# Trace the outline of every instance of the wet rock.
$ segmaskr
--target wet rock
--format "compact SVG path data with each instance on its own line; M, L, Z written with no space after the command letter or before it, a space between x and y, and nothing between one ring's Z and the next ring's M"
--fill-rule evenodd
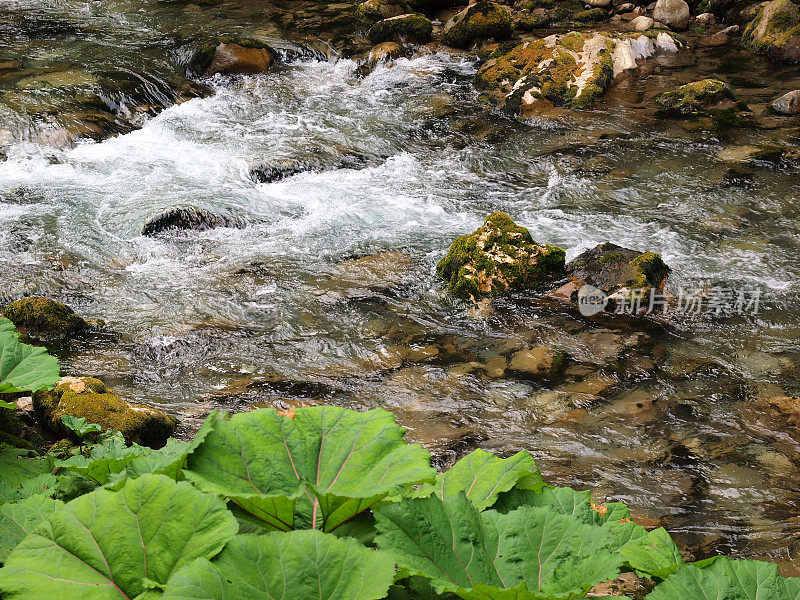
M369 29L367 36L372 44L376 44L387 41L397 41L401 43L408 42L424 44L430 41L433 29L431 21L422 14L406 14L381 20L376 23Z
M374 65L383 62L387 62L399 58L402 54L402 49L400 45L394 42L385 42L376 45L370 49L367 60L369 63Z
M337 273L324 283L320 288L350 298L369 296L376 292L384 292L402 283L408 275L413 263L412 257L407 253L400 251L388 251L342 261L336 264Z
M510 11L502 5L484 0L478 1L457 14L445 24L442 34L443 41L448 45L458 48L469 48L475 41L488 39L501 40L508 39L513 32L514 26Z
M683 0L658 0L655 5L653 13L654 20L662 23L674 30L679 31L687 29L689 23L690 11L689 5Z
M533 379L551 379L558 375L564 363L564 353L544 346L540 346L525 350L520 350L514 354L508 364L507 370L521 377Z
M44 341L48 341L72 337L90 329L90 325L69 307L63 304L44 297L29 297L18 300L7 305L3 309L4 316L9 319L19 328L23 328L28 336Z
M504 356L495 356L488 360L484 366L487 376L494 378L500 378L504 376L508 365Z
M541 39L527 41L506 52L501 48L492 53L476 75L475 86L482 91L481 99L506 112L525 115L559 106L574 108L590 108L604 94L614 77L627 70L637 68L636 59L651 57L661 48L668 49L667 37L672 44L670 49L674 51L675 45L666 33L655 42L643 34L626 34L612 38L602 34L571 32L563 35L554 35Z
M766 145L754 146L749 146L734 146L723 149L716 157L719 161L743 164L758 164L769 163L778 164L784 162L795 163L800 161L800 153L796 150L783 146L770 146Z
M257 74L265 72L276 63L277 55L270 45L255 39L238 37L234 38L221 38L202 45L193 55L188 68L190 75L209 76L215 74L231 75L242 74Z
M656 102L662 111L675 115L687 116L707 114L711 111L728 110L735 106L734 102L735 98L732 91L724 82L714 79L705 79L683 85L672 91L665 92L656 97Z
M612 0L588 0L588 5L593 8L609 8L612 4Z
M733 166L728 169L723 176L723 185L730 187L747 187L752 185L755 181L755 176L751 169L740 166ZM733 229L738 225L739 221L734 219L732 223L727 223L726 226L731 229Z
M275 163L258 165L252 168L249 174L251 179L258 183L273 183L304 172L315 171L319 169L312 164L293 160L286 161L279 161Z
M608 311L613 311L622 303L629 305L638 300L642 307L647 307L651 291L663 292L670 270L659 254L652 252L641 252L609 243L604 243L584 252L566 265L565 269L570 281L547 296L571 303L581 303L580 291L585 285L603 292L603 308ZM587 313L599 312L602 308L598 306L598 310Z
M602 8L593 8L578 12L573 15L573 21L580 23L598 23L607 20L608 16L608 12Z
M447 254L437 265L437 275L448 282L449 289L455 294L476 301L481 298L526 289L553 276L563 272L565 251L552 245L535 242L526 228L517 225L507 214L499 212L486 217L483 226L471 234L461 236L454 241Z
M770 105L773 111L780 114L789 115L795 115L800 114L800 90L793 90L774 100Z
M411 7L405 2L401 0L367 0L361 3L356 7L355 14L356 18L365 21L376 21L411 13Z
M617 579L599 584L589 592L588 597L596 596L601 597L611 596L617 597L643 598L654 588L655 582L646 578L640 578L635 573L629 572L620 575Z
M705 45L712 47L715 47L727 45L730 43L730 35L723 31L719 31L710 36L705 42Z
M242 227L243 223L238 219L213 213L209 211L195 207L184 207L171 209L161 213L150 219L144 224L141 234L145 236L154 236L165 231L176 230L187 230L202 231L218 227Z
M654 24L654 20L651 18L644 15L640 15L635 18L629 22L629 28L635 31L646 31L652 28Z
M707 12L699 14L695 17L695 22L702 26L706 27L710 27L716 24L716 16L711 12Z
M551 13L546 8L536 8L530 11L521 12L516 15L515 26L519 29L526 31L530 31L536 29L540 29L548 27L552 21Z
M761 9L753 20L748 24L743 33L742 38L742 43L757 52L766 55L774 60L794 62L800 61L800 9L790 0L772 0Z
M85 419L89 422L101 425L105 431L111 429L120 431L127 441L155 447L161 447L177 428L177 419L162 412L148 407L129 403L107 388L103 382L97 379L88 377L64 377L53 391L38 391L33 396L34 411L41 426L56 435L66 435L67 432L61 421L61 416L70 415Z

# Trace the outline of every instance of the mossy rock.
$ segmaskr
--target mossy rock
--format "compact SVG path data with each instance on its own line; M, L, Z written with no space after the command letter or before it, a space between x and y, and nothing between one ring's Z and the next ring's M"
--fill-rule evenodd
M89 377L64 377L53 391L38 391L33 396L33 406L38 421L43 428L58 436L68 436L68 432L61 421L62 416L69 415L85 419L90 423L96 423L106 430L116 430L121 432L129 444L133 442L154 447L161 447L177 428L177 419L155 409L129 403L107 388L101 380Z
M50 341L67 338L77 335L89 329L90 325L69 307L63 304L44 297L29 297L20 299L5 306L2 311L4 316L12 321L18 328L22 328L28 336L43 341Z
M732 91L724 82L714 79L704 79L704 80L688 83L674 90L663 93L656 97L656 103L662 111L675 115L701 115L710 114L710 110L724 110L731 107L718 106L727 101L730 105L735 99Z
M427 43L431 39L433 28L432 22L422 14L407 14L381 20L376 23L369 29L367 36L371 43L376 44L387 41L410 42L422 44Z
M247 73L261 72L261 70L256 70L255 66L262 68L270 65L277 60L277 53L270 45L257 39L239 36L222 36L203 43L194 51L187 67L187 75L191 77L208 76L219 69L212 69L219 47L227 47L244 51L259 51L257 56L250 58L255 60L250 60L253 66L243 71L229 70L231 74L236 72Z
M441 37L445 43L456 48L469 48L475 41L489 39L501 40L510 38L514 30L514 23L510 11L505 7L494 2L481 0L455 15L445 26Z
M564 272L565 250L551 245L534 242L527 228L519 226L505 213L497 212L486 217L484 225L471 234L460 236L452 244L447 254L437 265L437 275L447 281L449 288L455 295L473 300L527 289L538 283Z
M800 9L790 0L772 0L758 12L757 16L745 28L742 35L742 43L759 54L764 54L774 60L792 62L800 62Z
M358 5L354 12L354 16L360 21L370 23L384 19L398 16L412 12L410 5L402 0L366 0Z
M573 14L573 21L580 23L595 23L604 21L608 19L608 13L605 9L597 7L599 8L594 8L577 12Z
M523 114L539 106L564 106L572 108L590 108L605 93L613 78L613 62L612 53L615 42L604 35L572 32L568 34L524 42L504 54L491 58L479 70L475 78L475 84L478 89L487 91L498 109L515 114Z

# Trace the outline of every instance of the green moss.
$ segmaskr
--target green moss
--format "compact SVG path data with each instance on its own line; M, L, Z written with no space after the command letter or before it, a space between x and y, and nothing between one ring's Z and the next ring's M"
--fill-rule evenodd
M430 41L433 29L432 22L422 14L414 14L410 15L403 15L379 21L370 28L367 35L371 43L376 44L381 42L397 40L424 43Z
M726 98L732 99L732 94L724 82L714 79L706 79L686 84L672 91L665 92L656 97L655 101L662 111L682 115L697 115L705 113L704 109L709 105L716 103Z
M646 252L632 260L630 264L635 269L637 273L635 277L627 283L627 287L634 289L643 289L647 290L658 283L660 279L659 274L669 270L659 254L654 252Z
M575 13L572 17L574 21L582 23L592 23L604 21L609 17L607 11L601 8L593 8L591 9L582 11Z
M108 389L101 380L88 378L70 378L50 392L39 391L34 394L33 399L35 413L42 426L59 436L68 434L61 421L61 416L68 415L85 418L88 422L100 424L104 430L116 430L121 432L127 441L154 446L162 445L174 431L177 425L177 419L159 411L145 407L130 404Z
M89 325L70 308L64 304L42 297L30 297L18 300L7 305L3 310L3 314L17 326L25 329L29 336L44 340L60 339L78 334L88 329Z
M223 36L203 43L196 48L187 66L187 72L190 76L197 77L202 76L209 68L214 58L217 47L221 44L235 44L247 49L268 49L275 57L277 55L274 49L268 44L257 39L243 36Z
M514 24L510 12L497 3L481 0L455 16L452 24L445 28L443 35L443 41L448 45L459 48L467 48L478 40L493 38L497 40L509 38L513 34Z
M525 289L536 282L562 272L564 268L565 253L563 249L547 244L540 244L534 241L526 228L519 226L505 213L498 212L490 215L485 219L483 226L471 234L458 237L451 246L447 254L437 265L437 275L448 282L448 287L455 295L475 299Z
M761 9L756 16L747 26L742 35L742 43L758 53L767 54L776 59L786 59L786 44L795 36L800 35L800 9L789 0L773 0Z

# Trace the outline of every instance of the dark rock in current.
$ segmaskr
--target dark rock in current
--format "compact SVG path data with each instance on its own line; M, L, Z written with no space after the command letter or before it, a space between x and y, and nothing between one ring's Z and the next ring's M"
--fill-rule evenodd
M236 37L222 37L201 45L194 53L188 65L188 74L192 76L209 76L215 74L231 75L242 74L257 74L265 72L277 62L277 53L273 48L264 42L252 38Z
M325 156L322 152L319 160L286 160L269 163L258 164L250 169L250 178L257 183L270 183L277 182L301 173L310 172L319 172L337 169L362 169L378 162L362 154L355 152L348 152L338 156Z
M50 341L72 337L88 330L91 326L68 306L44 297L26 297L10 303L3 308L2 313L18 327L24 329L28 336L44 341Z
M481 0L460 12L446 23L442 33L443 41L448 45L459 48L469 48L475 41L488 39L501 40L510 38L514 29L514 24L511 14L508 8L494 2Z
M431 38L433 29L432 22L422 14L407 14L380 20L369 29L367 36L371 43L376 44L387 41L409 42L423 44L427 43Z
M183 207L170 209L157 215L146 222L142 230L142 236L154 236L162 232L170 230L187 230L202 231L218 227L243 227L243 223L240 219L228 216L219 215L206 210L194 207Z

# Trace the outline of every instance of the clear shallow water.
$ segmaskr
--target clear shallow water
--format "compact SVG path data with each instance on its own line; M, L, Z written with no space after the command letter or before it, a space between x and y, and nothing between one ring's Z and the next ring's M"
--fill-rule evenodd
M474 103L469 84L474 65L437 54L380 67L364 80L355 76L356 63L345 60L295 62L263 77L210 81L217 94L170 107L132 133L63 150L16 141L0 164L0 297L43 294L65 301L86 317L104 318L113 334L96 336L61 354L65 372L98 375L126 397L165 408L182 418L187 433L214 407L241 410L257 404L331 402L359 408L381 406L394 410L413 438L433 449L440 464L478 445L506 453L527 447L553 482L593 487L658 519L700 555L722 551L777 560L790 575L800 549L797 429L754 403L760 395L797 394L800 265L797 261L800 186L794 173L762 164L750 189L723 186L722 142L631 115L620 106L557 121L518 123L487 115ZM712 284L763 289L762 311L755 317L670 319L664 324L589 323L566 311L525 297L499 301L492 312L479 316L445 295L433 269L455 236L473 230L493 210L506 210L538 239L565 247L570 258L602 241L661 252L673 271L671 286ZM545 384L486 377L480 366L492 357L540 342L565 349L572 361L564 380ZM248 226L144 238L138 234L148 217L175 205L192 205L240 217ZM251 166L298 158L331 168L355 154L365 167L299 174L280 182L258 185L248 176ZM340 261L385 251L398 252L377 271L347 271ZM644 342L606 361L598 356L637 330Z

